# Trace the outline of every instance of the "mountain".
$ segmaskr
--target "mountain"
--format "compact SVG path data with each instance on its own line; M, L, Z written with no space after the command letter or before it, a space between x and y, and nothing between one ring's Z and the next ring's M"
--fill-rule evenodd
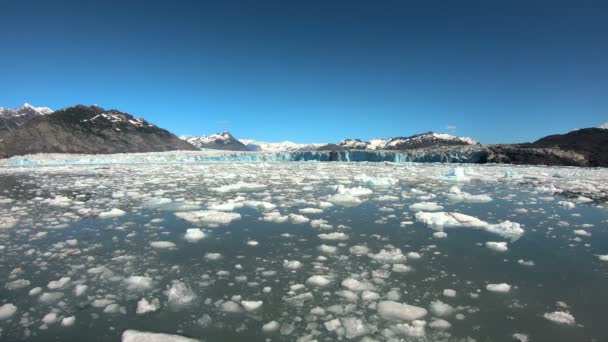
M22 107L14 109L8 108L4 108L0 107L0 135L4 134L8 131L15 129L21 126L30 120L35 117L52 114L53 112L49 107L35 107L25 102Z
M285 152L308 151L313 151L323 144L300 144L289 141L277 142L262 142L254 140L248 139L240 139L241 142L246 146L249 151L268 152Z
M491 145L487 147L491 152L488 162L520 164L568 165L573 166L608 166L608 129L596 128L586 128L584 129L575 130L565 134L559 134L547 136L531 143Z
M77 105L43 115L38 115L16 128L6 132L0 139L0 157L9 157L15 155L42 153L76 153L97 154L139 152L150 152L180 150L197 150L193 145L181 140L171 133L148 122L117 110L106 110L97 106L89 106Z
M220 150L243 151L248 151L248 148L242 142L238 140L227 131L223 131L225 132L203 136L186 136L180 137L184 140L200 149L213 149Z
M322 151L331 150L339 151L350 150L405 150L426 148L448 146L456 146L479 145L479 143L471 138L453 136L453 135L429 132L407 137L399 137L391 138L386 140L382 139L373 139L368 142L357 139L346 139L336 144L325 144L317 149Z

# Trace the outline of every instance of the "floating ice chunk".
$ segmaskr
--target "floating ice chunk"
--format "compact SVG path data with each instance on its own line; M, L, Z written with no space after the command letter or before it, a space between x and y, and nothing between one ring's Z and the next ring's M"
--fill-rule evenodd
M450 328L451 328L451 324L447 321L442 319L434 319L428 326L436 330L446 330Z
M337 318L332 320L324 322L324 325L327 330L331 332L333 332L339 329L342 325L339 319Z
M323 244L324 245L319 246L318 249L321 253L328 254L335 254L337 251L337 247Z
M455 311L455 309L450 305L441 301L437 300L438 301L432 301L430 305L430 311L434 316L441 317L448 317L452 315Z
M211 190L222 193L241 191L247 191L256 190L264 188L266 188L266 185L258 183L237 182L237 183L222 186L214 188L211 188Z
M524 266L528 266L530 267L535 265L534 261L530 260L519 259L518 262L519 264Z
M262 331L265 333L270 333L278 331L280 328L280 323L276 321L272 321L267 323L262 326Z
M277 207L275 204L265 201L259 201L250 200L248 201L242 202L245 206L262 211L269 211L273 210Z
M449 297L451 298L456 297L456 291L452 289L445 289L443 290L443 294L445 297Z
M323 213L323 209L315 208L301 208L303 209L299 209L298 211L303 214L319 214Z
M374 192L372 190L364 187L358 186L359 187L348 188L341 185L337 187L337 193L339 194L353 196L357 197L370 195Z
M416 260L414 259L420 259L421 257L421 255L419 253L415 252L408 252L407 255L408 258Z
M574 316L569 313L570 312L560 311L553 311L555 312L546 313L542 316L546 319L555 323L565 325L572 326L576 324Z
M79 284L77 285L76 285L74 289L74 293L76 297L82 296L86 291L88 288L88 286L87 285Z
M237 303L233 301L224 301L220 306L220 310L224 312L231 313L239 313L243 311L242 307Z
M132 291L144 291L151 288L153 284L153 282L152 278L144 276L131 276L127 278L126 277L125 282L127 286L127 290Z
M318 287L322 287L326 286L331 283L331 279L330 279L325 276L319 275L315 275L310 277L306 280L306 284L309 286Z
M403 323L392 326L391 328L396 334L412 337L416 337L420 338L426 335L425 329L426 321L420 320L415 320L410 323L412 324Z
M604 255L598 255L598 257L600 261L604 261L608 262L608 254Z
M355 207L361 204L362 200L355 196L346 194L337 194L327 197L327 201L337 205L340 205L346 207Z
M391 321L408 321L417 320L426 316L427 314L427 310L423 308L393 301L382 301L377 304L377 310L380 316L385 319Z
M366 291L368 290L361 292L361 299L365 301L374 301L380 298L380 296L378 293L371 291Z
M197 296L187 285L182 282L178 280L174 280L171 286L164 292L167 297L169 305L173 306L175 308L179 308L187 306L193 303Z
M171 249L176 247L176 244L172 242L168 241L153 241L149 243L151 247L159 249Z
M354 255L360 256L369 254L370 250L368 247L359 245L356 245L349 248L349 252Z
M61 325L64 327L69 327L73 325L74 325L76 319L75 316L71 316L67 317L64 317L61 322Z
M392 267L392 271L398 273L405 273L413 271L413 268L407 265L398 263L400 264L393 264Z
M210 225L214 224L221 225L225 225L230 223L233 221L242 219L239 213L217 211L215 210L199 210L201 211L179 212L173 213L178 217L192 223L199 223L205 225Z
M252 246L257 246L259 244L258 241L253 240L249 240L247 243L247 245Z
M314 297L311 292L307 292L292 297L286 298L285 301L289 304L296 306L301 306L307 301L314 299Z
M576 235L588 237L592 235L592 234L586 231L587 230L575 230L572 232Z
M315 228L326 229L332 229L333 227L333 226L328 224L328 221L322 219L319 219L315 220L311 220L310 223L311 227Z
M448 200L453 203L459 202L478 203L484 203L489 202L493 200L491 196L485 195L473 195L466 192L461 191L458 187L454 186L444 195Z
M23 279L18 279L8 283L5 285L6 289L11 290L15 290L23 288L30 286L31 282L29 280Z
M145 313L157 311L160 307L160 302L157 298L153 298L150 302L144 298L143 298L138 301L136 310L136 314L145 314Z
M214 261L218 260L222 258L222 255L219 253L206 253L205 255L205 259L210 261Z
M455 181L469 181L471 178L466 175L465 172L464 168L460 167L454 167L447 175L447 179Z
M399 183L399 180L391 177L372 177L365 175L355 175L355 180L362 183L367 186L376 187L390 187L395 185Z
M59 301L65 295L61 292L45 292L40 296L38 300L42 303L47 304L52 304Z
M347 339L355 339L366 335L370 333L370 329L361 319L353 317L346 317L340 319L342 325L345 331L345 335Z
M566 209L572 209L576 207L576 204L572 202L568 201L558 201L557 204L562 207Z
M348 278L344 280L343 280L341 284L341 285L349 290L356 292L369 291L373 291L375 290L375 286L371 284L366 282L362 282L353 278Z
M43 317L42 320L43 323L49 325L56 323L58 318L56 313L52 312L50 312Z
M505 252L508 250L507 243L505 242L486 242L485 245L488 248L498 252Z
M146 332L134 330L127 330L123 332L121 339L122 342L200 342L199 340L178 335L161 333Z
M519 342L529 342L530 340L529 336L525 334L519 333L514 333L512 336L513 340Z
M487 231L496 234L506 239L510 239L512 243L520 238L524 233L524 231L518 223L509 221L508 220L497 224L491 224L484 228Z
M290 214L288 215L290 222L291 222L295 224L300 224L307 223L311 220L306 217L301 215L295 214Z
M39 295L42 291L42 288L40 287L35 287L30 290L28 294L31 296L35 296Z
M503 283L499 283L501 284L488 284L486 287L487 290L493 292L503 293L507 293L511 290L511 286L509 284Z
M152 198L143 203L143 206L149 208L160 208L167 205L172 203L172 200L168 198Z
M64 287L70 282L71 278L69 277L63 277L58 280L49 282L47 285L47 287L51 290L55 290L60 289Z
M295 270L300 268L304 265L299 261L295 260L283 260L283 267L287 269Z
M439 205L435 202L419 202L421 203L416 203L409 206L409 209L413 211L438 211L443 210L443 207Z
M332 232L334 233L322 234L318 234L318 237L323 240L346 240L348 239L348 235L344 233L340 232Z
M482 228L488 225L486 222L482 221L475 217L454 212L419 212L415 214L416 220L434 229L440 229L454 227L459 227Z
M439 232L435 232L433 233L433 237L438 238L440 239L445 238L447 237L447 233L440 231Z
M263 301L241 301L241 304L246 311L250 312L254 311L258 309L263 305Z
M369 254L369 257L379 262L386 263L404 263L407 259L405 255L403 255L401 249L397 248L392 248L390 249L382 249L379 253L375 254Z
M114 208L109 211L99 213L98 217L102 219L113 218L122 216L126 214L126 212L122 210L117 208Z
M184 237L188 242L192 242L193 243L205 238L207 236L206 235L201 229L197 228L188 228Z
M16 306L10 303L9 303L1 305L0 308L0 321L2 320L6 320L10 318L15 314L17 310Z
M282 223L286 222L289 218L290 217L282 215L278 212L274 211L275 212L264 213L262 220L267 222Z

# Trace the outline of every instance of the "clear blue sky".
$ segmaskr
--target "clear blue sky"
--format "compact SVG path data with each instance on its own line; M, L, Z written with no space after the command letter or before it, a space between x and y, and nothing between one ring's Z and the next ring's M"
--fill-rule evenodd
M455 126L454 134L470 136L484 143L528 141L548 134L601 125L608 120L608 1L470 1L466 0L426 1L290 1L124 1L0 0L0 106L15 107L25 102L56 109L79 103L119 109L142 117L177 134L207 134L227 129L238 137L270 141L290 139L299 142L337 141L347 137L364 139L406 135L427 131L448 132L447 126Z

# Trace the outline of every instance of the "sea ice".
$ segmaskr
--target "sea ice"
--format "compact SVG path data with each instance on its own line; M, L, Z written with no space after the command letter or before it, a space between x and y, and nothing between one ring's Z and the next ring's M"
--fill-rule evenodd
M488 284L486 287L487 290L493 292L503 293L507 293L511 290L511 286L509 284L503 283L499 283L501 284Z
M576 324L574 316L572 316L569 312L559 311L553 311L555 312L546 313L542 316L546 319L555 323L565 325L572 326Z
M117 208L114 208L109 211L99 213L99 218L104 219L109 218L113 218L122 216L126 214L126 212L122 210Z
M176 247L176 244L172 242L168 241L152 241L149 243L151 247L159 249L171 249Z
M160 301L156 298L155 298L150 301L144 298L143 298L138 301L136 310L136 314L144 314L149 312L153 312L159 309L160 307Z
M310 286L317 287L322 287L326 286L331 283L331 279L330 279L325 276L319 275L315 275L310 277L306 280L306 284Z
M0 320L6 320L10 318L14 315L17 310L16 306L10 303L0 306Z
M184 237L188 242L196 242L206 237L206 235L201 229L197 228L188 228Z
M507 243L505 242L486 242L485 245L488 248L498 252L505 252L508 250Z
M127 330L123 332L121 340L123 342L200 342L199 340L191 338L184 337L179 335L160 333L146 332L134 330Z
M391 321L408 321L417 320L426 316L427 314L427 310L423 308L406 304L400 303L393 301L382 301L377 304L377 310L380 316L385 319Z

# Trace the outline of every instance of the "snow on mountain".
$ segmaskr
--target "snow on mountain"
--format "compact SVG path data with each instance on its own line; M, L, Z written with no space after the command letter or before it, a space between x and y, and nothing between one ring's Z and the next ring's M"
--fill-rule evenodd
M201 149L216 149L223 150L246 151L248 150L246 146L227 131L223 132L204 136L184 136L180 137L180 138Z
M249 151L270 152L284 152L305 151L309 151L316 150L316 148L324 144L303 144L295 143L290 141L276 142L263 142L250 139L240 139L241 142L246 146Z
M377 149L397 150L404 149L409 149L429 147L452 145L476 145L480 143L468 137L459 137L448 134L429 132L426 133L420 134L408 137L398 137L390 139L383 144L378 144Z
M14 129L21 126L31 119L38 116L53 114L53 110L47 107L34 107L28 103L24 103L22 107L18 108L6 108L0 107L0 130L9 130Z

